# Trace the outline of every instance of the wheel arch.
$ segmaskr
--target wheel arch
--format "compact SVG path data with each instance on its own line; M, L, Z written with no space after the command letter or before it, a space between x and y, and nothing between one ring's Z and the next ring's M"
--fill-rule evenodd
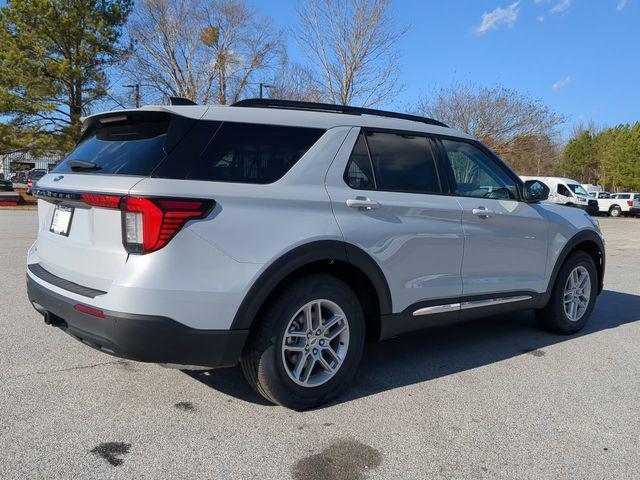
M579 250L584 251L592 257L596 266L598 277L598 294L602 292L605 267L605 252L604 243L599 235L594 230L584 230L579 232L566 243L557 259L548 284L547 293L551 293L560 269L570 254Z
M374 259L359 247L341 241L331 240L323 240L304 244L284 254L263 271L246 294L232 322L231 329L251 329L262 308L287 284L298 276L314 273L325 273L333 275L348 284L358 297L364 310L368 339L378 340L380 332L380 316L392 312L392 301L389 286L381 269Z

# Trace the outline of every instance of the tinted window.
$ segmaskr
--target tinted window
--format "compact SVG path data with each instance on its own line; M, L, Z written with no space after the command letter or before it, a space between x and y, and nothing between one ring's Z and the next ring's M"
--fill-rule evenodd
M366 189L370 190L375 188L375 180L372 171L371 161L369 155L364 135L360 134L352 152L345 174L345 180L348 185L355 189Z
M158 170L154 172L154 176L169 178L227 182L233 182L267 184L278 180L290 169L323 134L324 130L307 128L225 122L200 122L197 126L191 131ZM202 151L203 138L210 139Z
M516 183L495 160L487 155L481 150L470 143L450 140L442 140L443 145L452 169L459 196L501 199L518 199Z
M629 199L631 198L630 194L619 194L615 196L617 197L615 198L620 199Z
M441 189L436 166L426 137L375 132L366 132L366 139L368 144L378 189L381 190L418 193L440 193Z
M169 116L163 115L151 120L137 121L129 119L122 122L102 125L98 124L87 131L75 149L52 171L64 173L72 172L69 162L73 160L95 163L100 168L84 172L95 174L149 175L156 166L161 162L165 155L164 147L169 124Z
M570 197L572 196L571 192L562 184L559 184L557 190L559 195Z

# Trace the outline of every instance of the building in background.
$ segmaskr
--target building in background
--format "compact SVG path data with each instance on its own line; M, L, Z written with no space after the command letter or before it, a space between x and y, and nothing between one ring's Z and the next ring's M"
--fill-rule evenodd
M39 169L43 169L48 171L64 158L64 154L57 152L47 152L36 154L26 151L18 151L8 154L0 155L0 173L4 173L4 178L8 178L12 173L24 170Z

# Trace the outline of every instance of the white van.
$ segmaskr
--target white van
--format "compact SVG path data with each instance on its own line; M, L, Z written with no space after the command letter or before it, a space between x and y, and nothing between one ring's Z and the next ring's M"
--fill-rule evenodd
M548 201L554 203L581 208L591 213L596 214L598 210L597 201L593 199L579 182L571 179L560 177L545 177L521 176L522 181L533 180L539 180L548 186L550 190Z

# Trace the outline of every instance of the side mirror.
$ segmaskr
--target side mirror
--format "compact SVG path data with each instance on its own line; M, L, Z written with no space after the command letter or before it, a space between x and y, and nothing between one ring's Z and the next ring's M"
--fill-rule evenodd
M538 180L528 180L524 182L524 198L525 202L529 203L533 203L542 201L546 200L549 196L550 190L544 183Z

